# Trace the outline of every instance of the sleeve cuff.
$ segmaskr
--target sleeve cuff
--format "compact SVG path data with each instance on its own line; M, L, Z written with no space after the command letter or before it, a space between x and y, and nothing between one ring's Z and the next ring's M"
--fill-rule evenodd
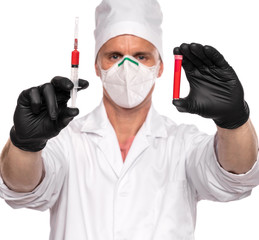
M222 175L227 180L238 183L243 186L249 188L250 191L251 189L259 184L259 155L257 152L257 157L256 161L253 165L251 169L245 173L239 174L232 173L224 169L220 164L217 157L215 145L214 143L214 160L218 174ZM215 137L214 140L215 142Z
M32 208L44 211L49 207L45 206L47 198L45 198L48 191L50 180L53 176L53 172L49 168L47 164L45 164L45 175L42 181L33 191L24 193L16 192L8 188L1 177L0 178L0 195L7 203L9 205L13 208L17 209L18 208L24 208L22 207Z
M257 159L253 166L252 167L248 172L241 174L237 174L229 172L226 170L220 165L216 156L216 153L215 156L217 167L223 175L231 179L238 181L242 181L249 182L255 186L259 184L259 155L257 155Z

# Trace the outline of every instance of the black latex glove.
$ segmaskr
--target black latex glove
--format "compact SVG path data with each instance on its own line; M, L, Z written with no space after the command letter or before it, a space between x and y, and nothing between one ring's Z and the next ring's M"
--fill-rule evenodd
M47 83L43 85L25 90L19 95L16 108L14 115L14 125L10 132L10 137L13 144L17 147L25 151L29 151L34 152L42 150L45 146L48 139L58 135L61 130L68 125L68 124L75 116L79 114L79 108L68 108L67 103L70 97L70 91L73 87L73 83L69 79L61 77L56 77L52 79L51 83ZM87 88L89 84L87 81L79 79L79 90Z
M210 46L203 46L196 43L182 45L174 49L174 54L179 55L183 55L183 60L182 65L184 69L190 85L190 92L187 97L173 100L173 103L180 112L185 112L194 113L206 118L211 118L220 127L229 129L233 129L239 127L247 121L249 117L249 108L247 104L244 100L244 94L242 86L235 72L220 53L214 48Z

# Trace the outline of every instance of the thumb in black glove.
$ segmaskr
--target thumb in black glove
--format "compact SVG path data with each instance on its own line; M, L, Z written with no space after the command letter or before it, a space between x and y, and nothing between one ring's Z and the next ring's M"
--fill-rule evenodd
M244 100L244 94L242 86L235 72L220 53L214 48L210 46L203 46L196 43L182 45L174 49L174 54L179 55L183 55L183 60L182 65L185 71L187 79L190 85L190 92L187 97L173 100L173 104L177 107L178 111L185 112L194 113L206 118L212 118L219 127L230 129L236 128L244 124L249 119L249 108L247 104Z
M67 103L70 97L70 91L73 87L73 83L69 79L61 77L56 77L52 79L51 83L47 83L43 85L25 90L21 93L18 99L16 109L14 115L14 125L10 132L10 137L13 144L17 147L25 151L29 151L34 152L42 150L45 146L48 140L53 137L58 135L61 130L68 125L68 124L75 116L79 114L79 109L75 108L68 108ZM87 88L89 84L86 80L79 79L79 90Z

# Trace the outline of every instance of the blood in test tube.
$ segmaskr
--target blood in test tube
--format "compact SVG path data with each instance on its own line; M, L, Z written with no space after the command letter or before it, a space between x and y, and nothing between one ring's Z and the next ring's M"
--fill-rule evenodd
M174 55L175 59L174 72L174 80L173 95L173 99L179 99L180 93L180 87L181 73L181 69L183 56L181 55Z

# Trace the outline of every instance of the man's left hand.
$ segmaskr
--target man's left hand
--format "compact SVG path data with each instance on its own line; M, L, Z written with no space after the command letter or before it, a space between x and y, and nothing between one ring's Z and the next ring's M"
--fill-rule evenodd
M245 123L249 117L249 108L247 103L245 102L243 88L235 72L220 53L214 48L210 46L203 46L197 43L187 44L183 43L181 46L174 49L174 54L179 55L183 55L183 60L182 65L184 69L190 85L190 92L187 97L173 100L173 103L180 112L185 112L194 113L206 118L211 118L219 127L223 128L232 129L237 128Z

